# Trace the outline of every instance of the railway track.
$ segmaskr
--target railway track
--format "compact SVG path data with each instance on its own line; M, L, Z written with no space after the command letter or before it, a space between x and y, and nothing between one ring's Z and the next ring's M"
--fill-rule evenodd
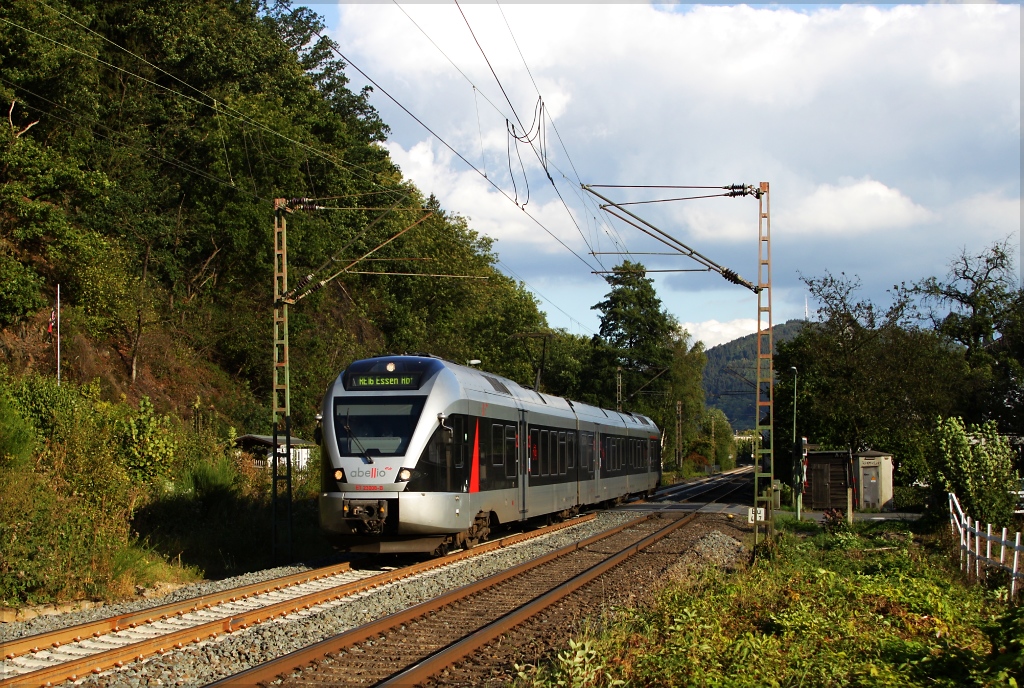
M264 684L280 678L285 686L331 685L336 686L410 686L427 680L541 611L548 608L696 518L694 514L665 523L665 519L648 515L519 565L416 606L339 635L213 684L220 687Z
M595 517L589 515L529 532L498 539L440 558L389 571L358 571L345 563L204 596L6 642L3 646L3 659L0 663L0 686L46 686L67 681L75 681L88 674L96 674L156 655L161 655L276 619L312 613L315 608L371 589L591 520Z

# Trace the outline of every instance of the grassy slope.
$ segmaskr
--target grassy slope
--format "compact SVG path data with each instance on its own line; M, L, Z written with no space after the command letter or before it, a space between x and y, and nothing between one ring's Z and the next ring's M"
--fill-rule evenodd
M771 556L760 558L747 569L732 574L711 569L665 588L652 606L628 611L602 635L574 641L554 664L522 675L522 684L593 686L624 684L670 686L861 685L884 686L947 685L1012 685L1021 679L1021 612L999 601L1000 591L961 583L955 560L933 537L917 538L901 523L875 524L851 533L824 535L816 525L790 523Z

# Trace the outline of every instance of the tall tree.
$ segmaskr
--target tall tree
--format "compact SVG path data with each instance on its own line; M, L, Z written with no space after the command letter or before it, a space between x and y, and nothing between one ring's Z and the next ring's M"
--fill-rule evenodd
M860 281L842 274L804 280L813 298L819 302L818 322L809 323L792 341L778 344L777 369L798 368L798 433L824 445L857 450L869 447L892 452L903 471L902 475L911 479L925 475L925 447L936 417L949 415L958 407L959 387L966 370L961 355L933 331L916 327L910 315L910 296L901 289L895 290L893 303L885 309L857 296ZM776 386L776 425L781 428L793 412L793 375L781 375ZM788 439L788 431L777 434Z
M964 248L954 257L944 281L932 276L915 284L912 292L921 298L937 331L963 347L971 373L964 386L967 396L962 413L966 421L976 423L995 419L1003 431L1024 431L1024 405L1021 398L1022 371L1021 306L1024 301L1024 291L1017 288L1013 248L1007 239L993 244L977 254L970 254Z
M666 455L671 456L677 446L688 448L695 441L704 412L704 399L701 381L706 361L701 343L691 344L689 336L664 308L642 264L624 260L606 279L612 288L604 300L592 307L601 313L600 332L592 341L590 400L610 408L615 406L618 368L621 368L623 408L647 414L667 433ZM683 423L680 437L675 434L677 401L682 402Z

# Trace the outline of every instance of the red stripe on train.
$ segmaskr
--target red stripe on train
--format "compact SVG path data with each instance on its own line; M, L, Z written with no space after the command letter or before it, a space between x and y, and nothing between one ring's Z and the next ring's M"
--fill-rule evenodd
M480 448L479 425L479 419L476 423L471 472L469 487L469 493L479 492L479 458Z

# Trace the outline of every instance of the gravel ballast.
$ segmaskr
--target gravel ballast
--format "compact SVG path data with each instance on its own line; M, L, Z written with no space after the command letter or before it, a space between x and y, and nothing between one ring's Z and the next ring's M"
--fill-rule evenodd
M636 513L601 512L595 520L570 527L549 535L484 554L277 620L187 647L166 655L131 664L117 671L79 679L75 684L132 686L202 685L229 676L266 661L430 599L439 595L636 518ZM107 606L74 613L37 618L3 628L4 638L16 638L106 617L126 611L134 611L310 569L303 567L286 567L268 570L215 582L186 586L165 597Z

